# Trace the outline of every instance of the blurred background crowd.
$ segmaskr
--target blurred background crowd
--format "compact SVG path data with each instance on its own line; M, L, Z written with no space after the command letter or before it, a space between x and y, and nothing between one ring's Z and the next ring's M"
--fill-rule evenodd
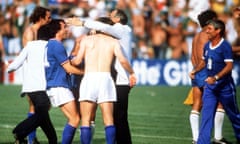
M83 19L95 19L102 16L107 16L110 11L115 8L123 9L127 13L129 20L129 24L132 28L132 54L133 58L146 59L173 59L177 60L188 59L191 53L191 45L193 37L200 29L197 19L197 15L204 10L211 9L217 12L219 16L226 24L226 39L232 44L236 43L238 36L237 31L233 24L232 10L240 5L240 0L1 0L0 15L0 45L1 59L5 59L6 57L19 55L17 54L22 50L21 37L26 26L29 25L28 19L36 5L39 5L50 8L52 12L52 18L65 18L74 16ZM73 46L75 39L87 31L80 27L71 27L70 30L69 38L64 41L67 51L69 52Z

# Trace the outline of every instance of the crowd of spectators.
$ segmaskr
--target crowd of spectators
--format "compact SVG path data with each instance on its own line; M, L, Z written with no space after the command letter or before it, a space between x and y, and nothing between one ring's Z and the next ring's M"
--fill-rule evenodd
M197 22L197 15L202 11L208 9L212 9L218 13L220 19L225 21L227 29L227 33L226 37L229 42L233 44L237 37L237 33L233 26L231 13L233 8L239 6L240 4L239 0L6 0L2 0L0 14L0 47L1 59L7 56L14 56L18 54L22 48L21 37L24 29L28 24L28 18L36 5L41 5L50 8L52 11L52 17L55 18L59 17L63 18L75 16L84 19L96 19L97 17L106 16L112 9L117 8L123 9L127 14L129 18L129 25L133 28L132 37L132 54L133 58L146 59L176 59L174 60L188 59L191 52L191 45L194 34L199 31L200 28ZM76 30L76 28L71 28L72 32L67 40L65 40L65 44L69 51L73 47L74 39L80 36L83 32L83 30Z

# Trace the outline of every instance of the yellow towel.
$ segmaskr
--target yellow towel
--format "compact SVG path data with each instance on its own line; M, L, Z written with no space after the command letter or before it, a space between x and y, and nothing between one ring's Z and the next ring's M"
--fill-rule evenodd
M183 104L188 105L192 105L193 103L193 89L191 88L186 99L184 100Z

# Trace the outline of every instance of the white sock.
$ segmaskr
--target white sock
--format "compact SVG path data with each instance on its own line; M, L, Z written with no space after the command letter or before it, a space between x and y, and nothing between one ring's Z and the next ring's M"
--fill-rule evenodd
M91 140L91 144L93 141L93 139L95 131L95 121L91 121L90 126L92 135Z
M222 131L223 124L224 120L225 111L222 109L217 109L215 116L214 125L214 138L217 140L219 140L223 138Z
M192 110L189 117L190 121L191 128L192 132L192 136L194 141L197 141L199 134L199 117L200 113L198 111Z

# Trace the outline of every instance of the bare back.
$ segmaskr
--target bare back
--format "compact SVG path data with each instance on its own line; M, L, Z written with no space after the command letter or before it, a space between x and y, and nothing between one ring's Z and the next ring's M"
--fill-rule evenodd
M204 45L208 42L209 38L208 40L208 36L204 30L202 30L202 31L195 35L193 39L192 46L192 54L191 58L192 64L195 68L196 65L198 65L202 58L203 54Z
M87 36L83 38L81 42L80 49L78 56L75 58L79 60L78 61L83 58L84 58L85 66L85 73L90 72L110 72L110 68L114 55L120 51L121 51L119 43L117 40L109 36L107 36L103 34L94 34L96 35ZM120 53L120 57L122 56Z

